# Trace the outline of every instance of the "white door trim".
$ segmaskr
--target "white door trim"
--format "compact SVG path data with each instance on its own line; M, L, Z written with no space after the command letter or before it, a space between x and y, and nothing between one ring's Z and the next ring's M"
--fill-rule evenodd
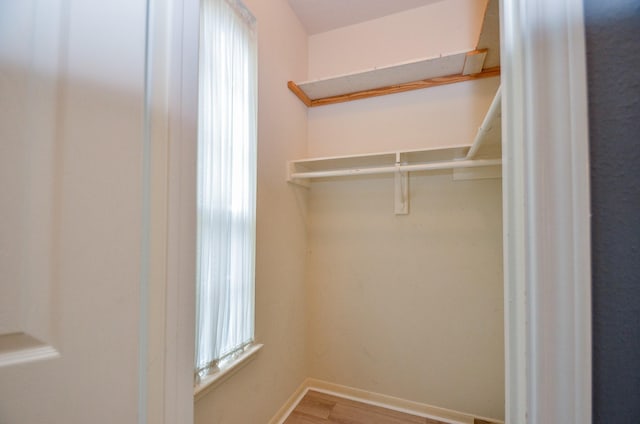
M506 423L543 423L582 424L591 422L591 288L588 126L583 8L582 0L501 0L503 126L505 301L506 391Z
M146 289L147 303L141 312L146 314L146 333L141 329L141 350L146 351L141 360L140 424L181 424L193 422L193 376L195 324L195 214L198 82L199 0L162 0L149 2L148 33L147 96L149 144L148 151L148 194L149 198L148 283Z

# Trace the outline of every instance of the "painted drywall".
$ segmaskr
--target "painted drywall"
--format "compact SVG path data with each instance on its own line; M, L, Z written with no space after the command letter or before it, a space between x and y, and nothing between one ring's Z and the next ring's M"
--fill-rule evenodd
M2 179L18 187L27 201L19 204L22 226L3 216L0 227L25 243L19 259L26 272L10 282L24 290L23 315L47 324L47 342L61 353L58 359L0 369L0 422L4 424L75 423L132 423L138 421L138 347L139 297L142 263L144 93L146 0L100 2L90 0L31 2L3 3L0 30L0 72L2 148L19 153L18 168L3 169ZM42 291L27 291L36 277ZM33 301L46 303L46 309L34 309ZM12 85L16 81L25 83L22 87ZM8 204L3 191L2 206Z
M410 180L410 215L393 215L393 179L389 177L364 177L314 182L309 193L307 292L309 377L496 419L504 418L504 393L501 180L452 181L451 172L417 173ZM311 109L308 114L309 156L327 156L470 144L498 87L498 77ZM447 0L416 11L309 37L310 77L410 59L395 55L405 48L405 55L429 56L428 48L438 53L475 47L484 3ZM420 36L410 30L420 16ZM462 26L473 29L457 31Z
M499 85L499 78L491 78L472 82L467 82L357 101L309 109L308 117L308 130L309 156L316 157L386 151L393 151L397 149L418 149L426 147L441 147L471 144Z
M640 169L637 165L640 158L638 139L640 132L640 87L636 72L640 65L639 43L640 7L635 0L614 0L605 3L593 0L586 0L585 4L590 134L592 219L593 326L593 422L600 424L618 424L636 422L640 413L640 307L640 213Z
M473 50L476 46L481 28L482 16L486 6L486 0L445 0L421 7L365 22L309 36L309 80L348 73L461 51Z
M499 83L498 77L471 83L463 83L311 109L308 116L309 155L315 157L420 148L470 144ZM309 37L309 79L325 77L443 54L474 49L480 32L486 1L446 0L419 8ZM469 123L451 126L452 122Z
M309 220L308 297L311 377L357 388L465 412L496 418L503 417L503 322L501 256L501 199L500 180L453 181L450 172L413 174L410 182L411 214L397 217L393 213L393 179L389 177L361 178L314 182L310 195Z
M285 0L262 1L248 0L244 2L257 18L259 45L259 99L256 292L256 340L265 345L255 360L197 402L195 406L195 423L200 424L210 423L223 424L266 423L270 419L307 376L305 349L305 294L304 275L306 251L306 193L297 191L285 182L285 164L288 159L306 156L306 108L286 87L286 81L304 79L307 71L307 46L306 33Z

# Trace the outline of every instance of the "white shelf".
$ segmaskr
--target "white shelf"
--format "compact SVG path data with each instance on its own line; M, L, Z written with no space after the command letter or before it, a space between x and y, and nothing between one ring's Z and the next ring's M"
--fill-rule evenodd
M469 146L454 146L456 147L435 148L416 150L403 150L388 152L306 159L290 161L288 167L288 181L294 182L316 178L357 175L365 175L395 172L399 169L422 164L445 163L464 159L470 148Z
M485 11L482 29L475 50L444 54L434 57L420 59L321 79L296 83L292 81L288 81L288 87L308 107L319 106L361 99L477 79L500 76L500 46L498 0L490 0Z
M436 169L449 169L491 166L498 164L501 158L501 86L497 91L485 117L471 145L466 145L410 150L401 150L386 152L302 159L289 161L287 165L287 180L291 182L306 185L305 181L316 178L377 174Z
M407 214L409 202L408 187L408 172L445 169L465 169L481 167L494 167L501 164L501 159L497 158L467 159L471 146L457 146L451 147L378 153L359 155L306 159L296 160L288 162L287 170L288 174L287 181L294 184L310 187L309 180L317 178L345 177L358 175L395 174L395 214Z
M467 156L471 150L472 146L460 146L414 150L403 150L388 152L294 160L288 162L288 176L287 181L303 185L308 185L304 182L316 178L323 178L392 173L426 170L448 169L493 166L501 164L499 155L493 157L471 158Z
M408 214L408 173L414 171L446 169L454 169L454 179L493 178L500 176L501 154L501 91L499 87L486 115L471 145L398 151L292 160L287 163L287 182L308 187L310 180L318 178L345 177L358 175L395 174L396 194L396 214Z
M290 81L287 86L309 107L318 106L407 91L477 79L499 76L499 67L483 69L484 61L487 54L487 49L454 53L381 67L338 76L297 83Z

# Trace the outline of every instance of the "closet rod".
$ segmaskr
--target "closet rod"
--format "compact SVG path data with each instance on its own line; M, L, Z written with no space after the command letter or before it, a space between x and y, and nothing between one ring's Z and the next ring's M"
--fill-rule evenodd
M399 164L380 167L357 168L322 171L296 172L290 175L291 179L300 179L362 175L383 174L390 173L431 170L463 168L501 165L501 159L479 159L477 160L458 160L417 164Z

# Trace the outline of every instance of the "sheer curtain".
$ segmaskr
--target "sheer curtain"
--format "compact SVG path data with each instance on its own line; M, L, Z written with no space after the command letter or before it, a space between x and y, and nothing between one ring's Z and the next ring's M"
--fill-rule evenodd
M255 240L257 88L257 55L255 19L239 0L203 0L202 7L200 46L198 172L197 203L197 316L195 369L198 377L215 370L220 364L249 345L254 338L254 280Z

